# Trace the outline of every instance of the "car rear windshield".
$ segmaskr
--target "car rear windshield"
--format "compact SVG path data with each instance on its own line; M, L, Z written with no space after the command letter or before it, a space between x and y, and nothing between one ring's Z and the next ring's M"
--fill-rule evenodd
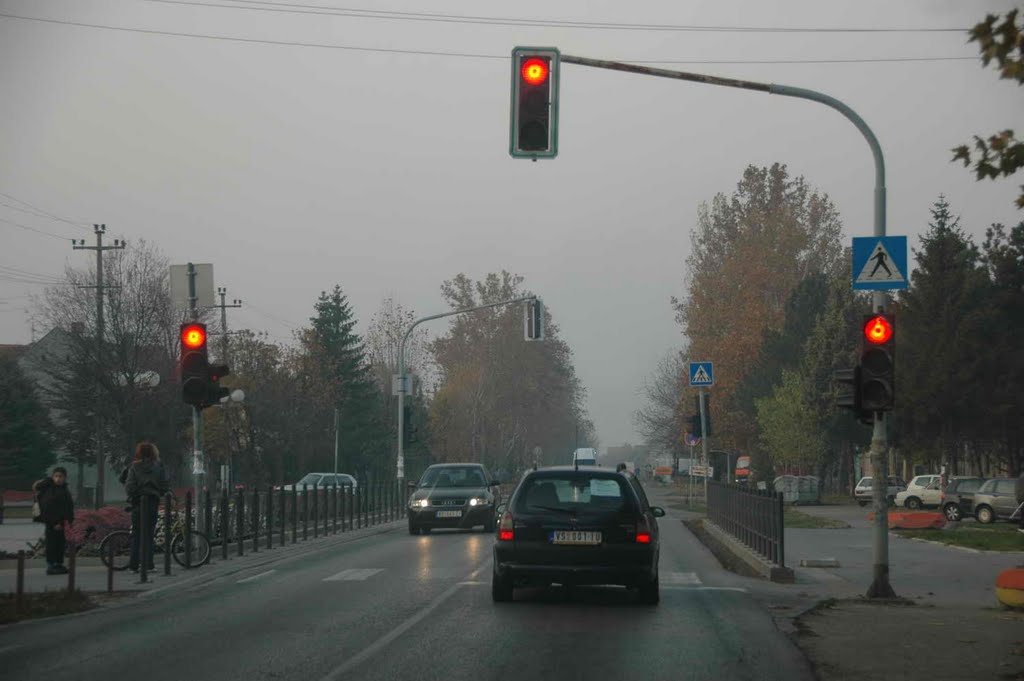
M483 487L487 485L481 468L474 466L447 466L438 468L431 468L426 471L419 483L419 487L444 488L473 487Z
M580 472L575 472L562 475L533 476L522 483L522 487L517 495L516 511L525 513L538 512L616 512L631 509L634 505L624 481L618 477Z

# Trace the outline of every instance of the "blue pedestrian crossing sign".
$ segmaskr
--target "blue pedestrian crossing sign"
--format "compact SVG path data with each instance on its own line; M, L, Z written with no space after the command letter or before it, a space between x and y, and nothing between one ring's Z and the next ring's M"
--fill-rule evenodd
M713 386L714 382L713 377L713 362L689 362L689 385L693 387L708 386Z
M907 252L907 238L903 236L889 236L887 237L857 237L853 239L852 260L852 268L853 290L882 290L903 289L908 287Z

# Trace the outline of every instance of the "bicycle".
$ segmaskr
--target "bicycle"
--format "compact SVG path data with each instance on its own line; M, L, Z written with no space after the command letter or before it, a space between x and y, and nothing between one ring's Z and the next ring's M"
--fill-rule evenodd
M185 523L182 513L175 512L171 530L172 538L170 547L172 556L178 565L185 568L198 567L207 562L211 554L210 542L205 534L193 529L189 533L191 548L191 565L186 559L186 551L189 547L186 543ZM128 530L116 530L109 533L101 542L99 547L101 559L105 566L119 571L128 569L131 557L131 540L134 527ZM157 530L155 538L155 554L161 553L164 548L165 533Z

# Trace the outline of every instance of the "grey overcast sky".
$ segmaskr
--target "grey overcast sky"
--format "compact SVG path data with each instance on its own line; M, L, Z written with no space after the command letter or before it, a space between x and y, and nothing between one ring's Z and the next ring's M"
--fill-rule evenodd
M838 97L863 115L881 141L888 166L888 232L916 237L926 228L929 207L943 192L976 240L991 222L1015 223L1023 217L1012 205L1021 178L982 183L950 160L950 148L977 135L1020 125L1024 111L1022 89L982 67L964 32L735 32L524 26L331 15L317 6L487 17L680 26L965 29L1015 3L953 0L602 2L412 2L408 0L284 0L280 3L125 0L0 0L0 14L128 29L119 30L0 17L0 193L0 312L0 344L29 342L28 295L42 288L22 280L59 276L67 263L84 267L89 256L57 238L88 237L92 230L20 211L14 198L73 221L106 223L110 237L153 241L175 262L214 262L218 284L247 304L231 314L231 325L265 330L280 340L307 320L318 292L340 282L364 324L389 293L421 315L441 311L440 283L462 271L474 278L503 268L525 275L527 287L542 295L571 347L603 445L640 442L631 421L643 380L667 350L684 342L668 299L683 292L684 265L699 203L733 190L745 166L780 161L834 198L849 236L871 234L873 167L868 147L851 123L821 105L786 98L563 65L559 157L551 162L516 161L508 156L509 52L516 45L558 46L564 53L610 59L690 61L673 68L814 88ZM494 56L460 57L316 47L309 44ZM825 61L923 58L961 59L832 63ZM307 13L256 11L252 7L285 9L284 1ZM232 37L239 41L175 36L167 32Z

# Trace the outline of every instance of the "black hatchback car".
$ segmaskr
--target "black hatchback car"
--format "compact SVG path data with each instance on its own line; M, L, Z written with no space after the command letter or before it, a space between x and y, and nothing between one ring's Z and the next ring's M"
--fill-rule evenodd
M615 472L601 467L582 466L545 468L526 473L507 504L498 506L500 520L494 548L492 595L494 601L510 601L516 586L581 585L612 584L637 589L642 602L653 604L659 601L659 534L657 518L665 515L663 508L650 506L642 487L631 472Z
M469 529L476 526L483 526L484 532L493 532L495 528L495 507L501 501L498 481L493 479L485 467L477 463L435 464L427 468L417 484L410 484L413 489L408 505L408 528L410 534L426 534L435 528Z

